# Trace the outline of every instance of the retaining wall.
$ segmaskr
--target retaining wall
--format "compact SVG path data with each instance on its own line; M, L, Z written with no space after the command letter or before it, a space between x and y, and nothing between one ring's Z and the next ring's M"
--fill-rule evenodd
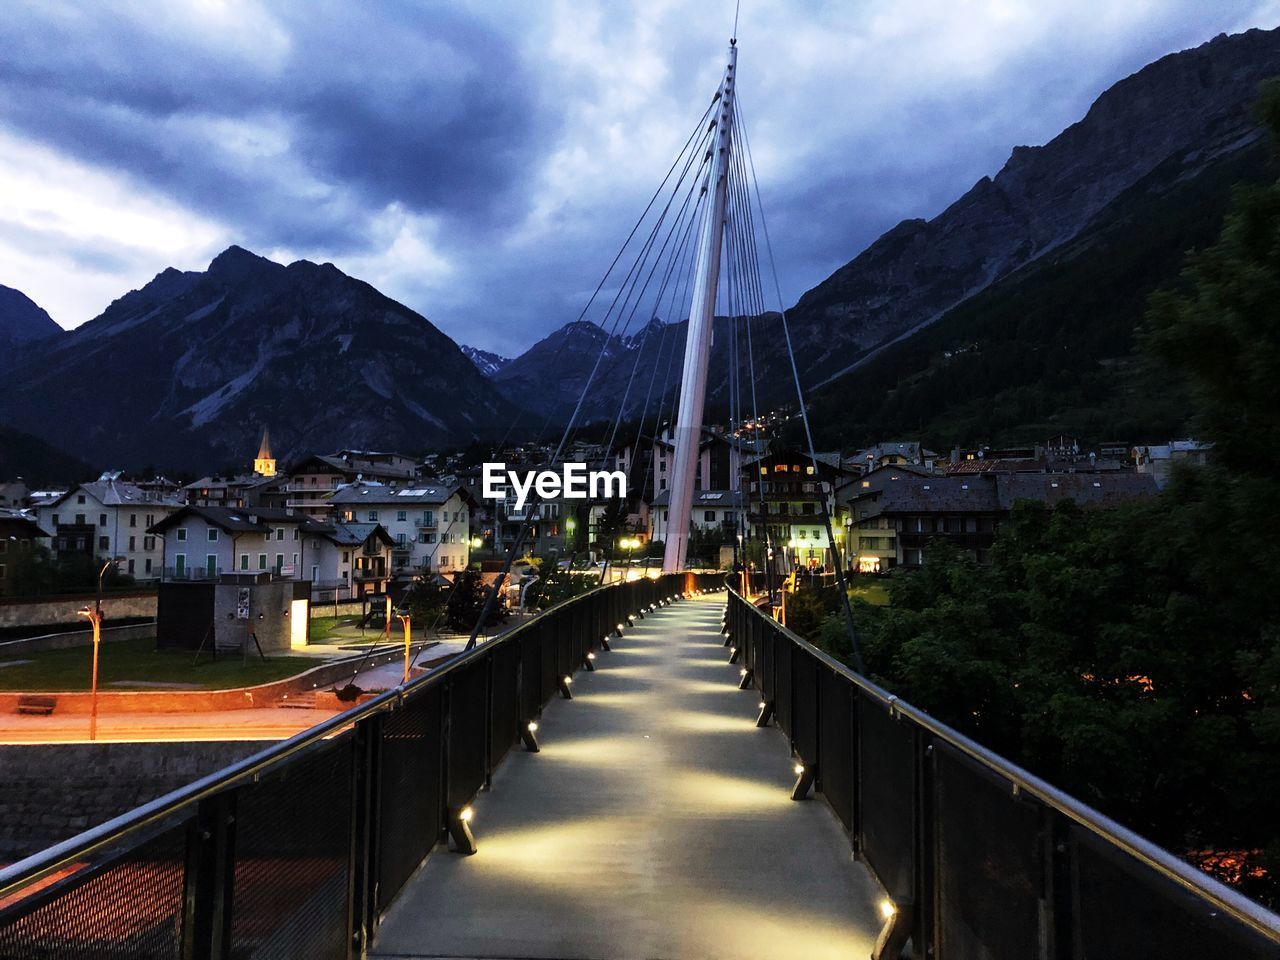
M97 602L96 593L53 598L0 598L0 628L66 624L76 625L84 622L78 615L79 609ZM152 589L121 593L104 594L102 604L104 621L132 618L155 619L157 606L156 591Z
M173 743L100 743L0 745L0 863L15 861L39 851L263 749L269 744L249 741L209 742L196 741Z

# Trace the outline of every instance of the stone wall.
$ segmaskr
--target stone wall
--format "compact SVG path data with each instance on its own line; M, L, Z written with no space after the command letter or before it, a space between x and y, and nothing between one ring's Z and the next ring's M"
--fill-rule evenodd
M96 595L88 594L50 599L0 598L0 628L84 623L77 612L87 605L96 603ZM155 619L157 606L155 590L116 594L105 594L102 601L104 621L132 618Z
M177 743L101 743L0 745L0 863L17 860L53 845L263 749L271 744L263 741L202 742L194 741Z

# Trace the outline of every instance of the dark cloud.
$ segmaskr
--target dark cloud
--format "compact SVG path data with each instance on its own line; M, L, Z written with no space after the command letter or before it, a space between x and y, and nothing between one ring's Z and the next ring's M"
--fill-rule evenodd
M427 315L457 339L511 355L575 315L718 81L728 15L713 5L575 3L501 4L274 2L229 1L188 6L10 5L0 22L0 131L93 168L117 172L138 188L206 220L246 247L336 261ZM1096 0L966 6L910 0L884 7L832 1L812 4L761 3L744 12L740 84L787 299L794 299L904 217L932 217L982 176L995 174L1015 143L1041 143L1081 116L1104 88L1162 54L1264 21L1266 2L1175 0L1140 11ZM164 268L168 252L122 230L114 249L97 237L78 247L61 227L40 238L31 223L0 222L0 239L101 274L119 272L121 289Z

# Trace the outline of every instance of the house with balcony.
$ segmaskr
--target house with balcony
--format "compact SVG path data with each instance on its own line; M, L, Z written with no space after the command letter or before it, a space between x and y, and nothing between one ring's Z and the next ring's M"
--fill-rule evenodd
M184 506L172 496L143 489L120 478L119 473L105 473L96 482L80 484L57 496L40 502L34 508L38 525L51 534L50 549L59 557L79 554L100 561L115 559L119 571L142 581L160 579L163 562L162 543L149 529Z
M11 572L18 563L28 556L35 545L49 539L49 534L42 530L34 518L18 510L0 507L0 597L9 594L8 584Z
M466 569L470 562L470 516L477 503L466 486L455 482L418 480L409 485L392 486L370 481L359 481L340 487L328 500L334 523L379 523L391 537L391 578L455 572Z
M723 544L733 544L741 530L744 519L743 512L746 503L745 494L740 490L708 490L696 489L693 496L691 520L691 528L705 534L720 534ZM654 497L649 509L649 539L665 542L669 517L670 491L666 490Z
M751 536L759 541L768 538L781 572L785 574L797 569L829 567L830 545L823 512L834 514L834 488L857 474L859 467L852 464L842 466L838 455L819 455L816 466L807 454L795 449L779 449L764 456L749 459L744 464L747 519ZM833 533L838 524L832 519Z
M346 522L342 520L322 523L310 520L303 528L305 562L303 571L312 581L312 602L332 602L386 594L392 572L392 551L396 542L381 523Z
M306 516L292 511L268 508L244 510L221 506L191 506L187 505L154 524L147 532L160 538L164 580L215 580L226 574L267 573L279 578L300 580L308 562L303 531L310 522Z
M412 459L401 454L385 452L344 450L335 454L307 456L289 469L285 507L296 510L318 520L328 520L334 511L330 499L341 487L363 482L394 488L403 488L414 484L417 473L416 465Z

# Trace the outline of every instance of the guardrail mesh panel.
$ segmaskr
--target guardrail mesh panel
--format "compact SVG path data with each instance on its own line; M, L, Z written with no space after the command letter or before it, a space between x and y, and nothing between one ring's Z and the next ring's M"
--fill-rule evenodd
M6 904L0 914L0 957L10 960L174 960L178 956L183 909L186 823L170 828L95 868L85 868L81 877L73 873L39 885L27 902L20 900Z
M517 644L509 643L495 647L491 660L491 702L489 768L490 773L496 768L518 737L519 690L518 685L521 662L521 650Z
M934 743L936 875L939 908L938 929L942 956L951 959L1034 956L1041 938L1040 921L1044 871L1041 853L1041 808L1013 796L1010 782L980 768L949 745Z
M792 645L792 735L793 745L798 755L806 764L816 764L818 760L818 749L819 663L811 653L797 645Z
M1089 831L1074 824L1070 827L1072 853L1075 859L1078 953L1082 960L1108 960L1112 958L1149 958L1163 960L1206 960L1213 957L1234 960L1274 960L1280 953L1278 947L1173 881L1155 873L1124 852L1111 847Z
M236 806L234 889L232 908L232 956L260 960L302 957L341 960L347 956L350 918L349 869L352 835L353 738L347 732L315 751L292 760L239 791Z
M775 718L780 728L790 737L793 733L792 718L792 692L791 673L792 657L791 653L792 643L788 638L780 634L773 633L772 638L774 674Z
M520 659L519 709L520 719L527 720L539 716L544 702L542 688L541 645L540 641L541 629L537 626L522 631L519 641Z
M914 892L914 875L915 732L911 726L894 720L884 708L860 694L857 698L858 768L858 806L863 855L893 899L912 897Z
M854 689L850 681L829 670L822 668L820 755L818 759L821 791L846 829L850 831L854 830L854 801L853 794L855 757L854 753L853 720Z
M468 804L485 783L487 771L486 758L488 705L487 700L487 675L486 662L482 659L463 670L457 671L449 677L449 725L447 790L449 807L460 807Z
M539 639L541 654L541 697L543 706L556 694L559 674L558 669L559 648L554 617L550 617L547 623L541 625L539 631Z
M377 909L384 910L436 844L443 830L441 689L436 687L417 691L403 706L389 714L383 722L379 770L380 781Z

